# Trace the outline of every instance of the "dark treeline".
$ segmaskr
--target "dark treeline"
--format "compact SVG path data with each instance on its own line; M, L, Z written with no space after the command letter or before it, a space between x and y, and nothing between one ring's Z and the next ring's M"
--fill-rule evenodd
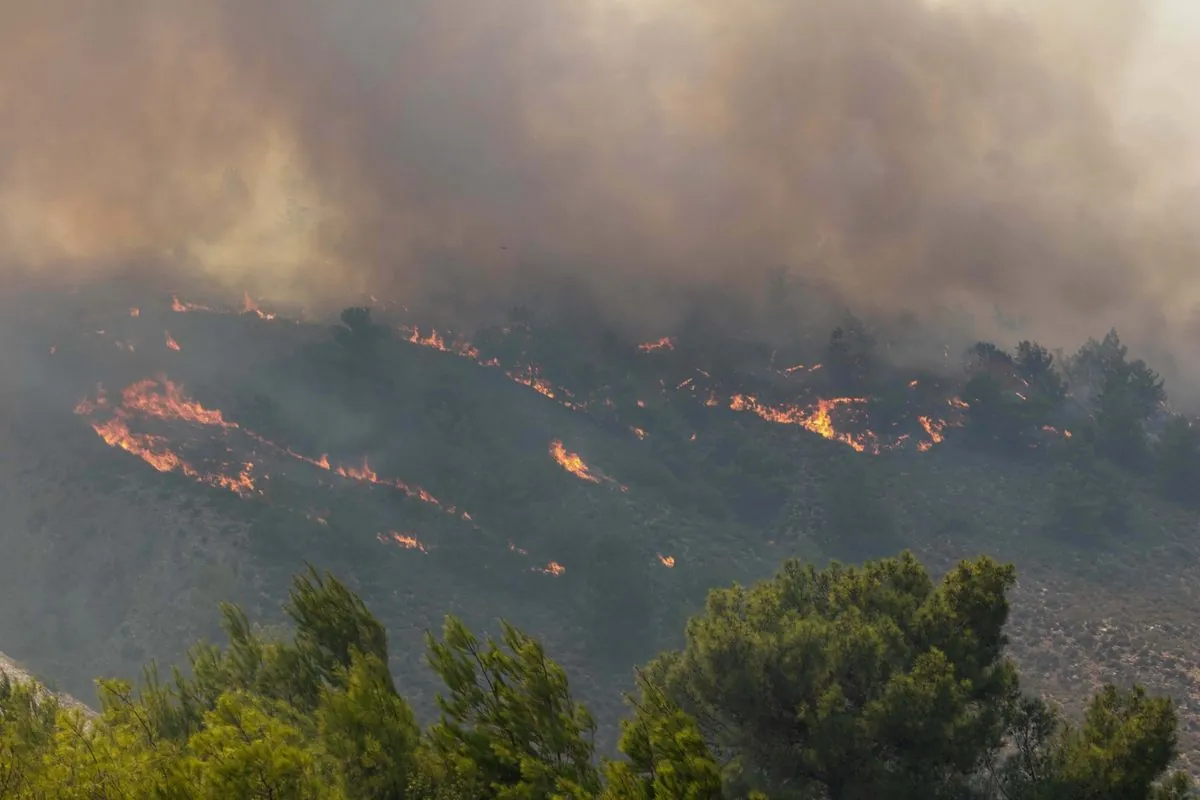
M482 641L450 617L441 636L427 635L427 662L443 682L437 721L423 729L392 680L386 632L360 599L335 578L312 571L295 579L286 610L294 626L289 638L266 636L235 606L222 607L227 646L195 645L188 668L163 681L151 666L139 689L118 681L99 681L103 712L93 718L61 706L39 687L0 683L0 796L7 798L621 798L770 798L1016 800L1183 798L1191 794L1189 778L1169 771L1176 754L1177 719L1170 699L1149 697L1143 689L1105 686L1091 698L1081 723L1068 723L1051 705L1023 693L1016 668L1004 654L1009 591L1015 570L985 557L961 563L936 584L912 555L851 567L834 564L823 570L791 560L768 582L711 591L705 610L688 623L683 648L661 654L640 671L615 761L595 757L592 716L572 696L566 675L536 640L509 626Z

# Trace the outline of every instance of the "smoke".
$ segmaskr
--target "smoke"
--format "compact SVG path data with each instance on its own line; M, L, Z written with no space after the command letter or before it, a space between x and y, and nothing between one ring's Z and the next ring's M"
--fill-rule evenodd
M1184 81L1200 29L1182 0L1060 0L462 0L258 0L0 1L0 280L20 274L72 283L135 267L183 281L203 276L230 289L331 307L362 291L487 306L532 283L586 290L588 303L616 322L670 325L696 290L728 293L752 315L769 305L771 286L829 286L850 306L926 314L952 308L990 319L997 308L1030 321L1026 329L1068 344L1117 324L1135 341L1170 356L1200 327L1196 224L1199 196L1188 184L1200 112Z

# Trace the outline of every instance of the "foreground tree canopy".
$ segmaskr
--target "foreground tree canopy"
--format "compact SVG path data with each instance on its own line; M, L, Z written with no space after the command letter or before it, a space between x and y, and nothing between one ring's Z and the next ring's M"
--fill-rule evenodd
M1107 685L1091 699L1081 724L1069 724L1048 704L1022 694L1016 669L1004 656L1007 590L1014 582L1013 569L986 558L963 562L936 584L911 554L851 568L835 564L823 571L790 560L772 581L712 591L705 610L689 623L683 649L662 654L639 674L639 690L621 730L619 760L596 759L591 714L571 695L566 675L536 640L505 624L498 637L481 640L451 617L440 637L428 636L428 663L444 683L437 721L423 730L389 675L387 634L359 598L333 577L311 571L296 578L286 609L295 626L291 641L267 638L235 606L222 607L227 646L197 645L190 654L190 669L163 681L151 666L139 690L119 681L100 681L101 713L96 719L62 706L40 687L0 681L0 798L488 798L572 798L705 800L719 798L1003 798L1007 800L1181 798L1191 795L1187 776L1167 773L1176 754L1177 721L1171 701Z

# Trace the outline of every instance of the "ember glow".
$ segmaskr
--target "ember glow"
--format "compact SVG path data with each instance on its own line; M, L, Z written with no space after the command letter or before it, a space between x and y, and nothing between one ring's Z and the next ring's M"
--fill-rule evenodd
M663 337L657 340L643 343L638 346L642 352L652 352L664 350L675 350L674 340L670 337Z
M424 544L416 537L409 534L390 531L386 533L377 534L377 539L381 542L387 544L395 544L404 549L415 550L426 555L428 551Z
M269 321L276 318L275 314L262 311L257 303L247 293L243 293L243 304L241 312L243 314L255 315L261 319Z
M171 307L174 312L178 313L201 312L212 312L211 308L204 306L181 301L177 296L172 295L172 303Z
M668 568L674 568L676 564L676 559L672 556L666 556L658 552L657 557L662 565Z
M544 574L555 576L560 576L565 573L565 569L560 563L551 560L545 567L533 569Z
M180 346L172 336L169 332L165 332L165 342L167 347L172 350L177 351L181 350Z

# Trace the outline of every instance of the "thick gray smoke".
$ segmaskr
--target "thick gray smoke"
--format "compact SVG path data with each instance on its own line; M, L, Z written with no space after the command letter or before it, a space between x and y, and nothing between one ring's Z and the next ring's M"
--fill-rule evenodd
M413 299L452 292L468 304L502 296L514 286L542 280L582 288L603 314L638 325L679 312L680 289L745 286L751 311L765 286L756 276L780 273L834 287L851 306L926 313L942 307L1021 316L1054 343L1072 344L1115 323L1144 346L1175 354L1198 327L1197 195L1189 190L1195 111L1176 104L1186 93L1186 56L1200 48L1185 2L1126 0L529 0L107 0L0 0L0 277L14 270L70 282L136 264L184 277L214 277L231 290L333 306L356 292L389 292Z

